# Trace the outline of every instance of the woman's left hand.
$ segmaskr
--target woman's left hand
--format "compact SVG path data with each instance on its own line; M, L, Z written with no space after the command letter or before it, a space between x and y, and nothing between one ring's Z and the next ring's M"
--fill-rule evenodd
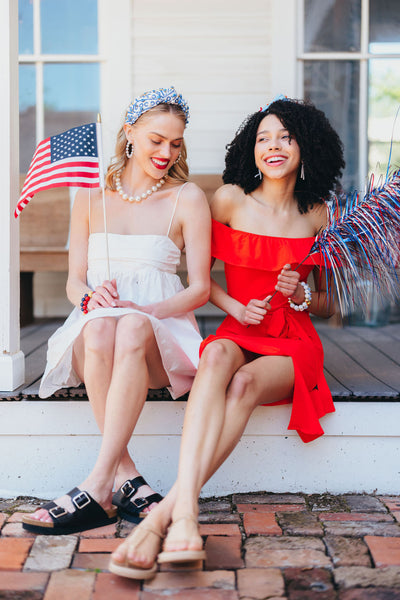
M143 313L158 317L157 316L156 309L156 304L142 305L138 305L133 302L129 301L116 300L116 307L127 308L125 307L132 308L138 310Z
M278 276L278 281L275 287L276 290L286 297L290 297L295 300L297 292L299 292L301 297L302 286L299 285L300 274L296 271L291 271L291 264L286 264L283 268L281 272Z
M118 308L131 308L142 311L142 307L130 301L119 300L119 299L115 301L115 306Z

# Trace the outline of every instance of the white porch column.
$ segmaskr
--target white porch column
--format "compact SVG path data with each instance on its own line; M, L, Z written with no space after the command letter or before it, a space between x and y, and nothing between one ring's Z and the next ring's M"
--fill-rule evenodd
M19 150L18 135L18 113L19 109L18 94L18 2L14 0L1 0L0 5L0 72L2 76L2 89L0 95L0 179L2 186L0 201L0 391L12 391L24 382L24 356L20 349L19 302L19 227L12 214L18 199Z

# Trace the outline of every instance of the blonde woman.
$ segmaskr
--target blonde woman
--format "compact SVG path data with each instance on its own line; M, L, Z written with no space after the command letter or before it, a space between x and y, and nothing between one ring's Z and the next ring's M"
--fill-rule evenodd
M49 534L68 534L115 522L118 507L122 516L133 521L154 507L161 499L139 474L127 448L150 388L168 387L174 399L190 389L197 366L201 339L192 311L207 301L209 295L210 233L210 214L205 195L195 184L189 183L184 134L189 115L188 107L182 96L173 87L153 90L135 99L130 105L117 138L116 157L107 172L105 202L108 236L104 231L101 191L78 190L72 213L67 294L75 308L65 323L49 340L48 359L39 394L46 398L59 388L79 385L84 382L96 421L102 434L101 448L93 470L81 484L56 501L46 504L30 516L24 518L23 527L31 532ZM189 285L184 289L175 271L185 247ZM107 278L106 236L108 240L111 278Z

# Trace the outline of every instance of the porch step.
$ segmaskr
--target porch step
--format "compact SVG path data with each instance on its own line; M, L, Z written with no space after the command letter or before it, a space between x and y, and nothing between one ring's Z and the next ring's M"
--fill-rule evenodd
M303 444L295 432L287 430L291 406L257 407L237 448L203 490L205 496L254 491L321 493L361 493L398 494L400 487L400 441L399 436L400 402L349 401L336 403L336 413L328 415L321 420L326 435L309 444ZM0 402L0 496L5 498L23 495L52 498L73 487L84 479L94 464L100 445L101 439L88 402L61 400L56 402L41 401ZM186 403L182 401L157 401L146 403L129 447L140 471L157 490L164 493L169 489L176 475L182 422Z
M203 490L206 496L262 490L274 492L335 493L358 492L398 494L400 483L400 323L374 329L361 327L335 328L321 322L315 322L325 350L325 373L335 401L336 413L324 417L321 422L326 435L310 444L302 444L296 433L287 430L291 406L260 407L255 411L237 448ZM22 331L21 345L26 357L26 383L13 393L0 392L0 469L0 498L24 495L52 498L82 481L93 466L100 444L100 437L83 387L60 391L50 400L39 400L37 396L40 378L44 368L47 339L60 323L45 321L31 325ZM139 468L154 487L162 493L167 491L175 478L185 400L171 401L166 390L151 392L131 441L130 448ZM208 319L202 326L204 336L211 325Z

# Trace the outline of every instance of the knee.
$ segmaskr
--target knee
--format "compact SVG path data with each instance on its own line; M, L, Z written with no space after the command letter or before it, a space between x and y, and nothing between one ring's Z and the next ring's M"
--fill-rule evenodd
M129 355L133 353L145 353L148 343L154 334L150 321L146 316L138 314L134 314L130 315L127 315L119 321L116 334L116 352L122 356Z
M114 319L109 319L97 318L88 322L85 326L83 332L85 352L95 353L99 355L105 355L113 353L114 349L115 327L115 323Z
M207 345L204 350L201 357L201 366L205 368L210 368L214 369L220 367L224 369L228 369L232 361L231 357L226 347L222 341L217 340Z
M257 403L256 385L256 381L253 373L249 372L244 368L238 370L233 377L228 390L227 400L230 404L239 403L242 408L252 410Z

